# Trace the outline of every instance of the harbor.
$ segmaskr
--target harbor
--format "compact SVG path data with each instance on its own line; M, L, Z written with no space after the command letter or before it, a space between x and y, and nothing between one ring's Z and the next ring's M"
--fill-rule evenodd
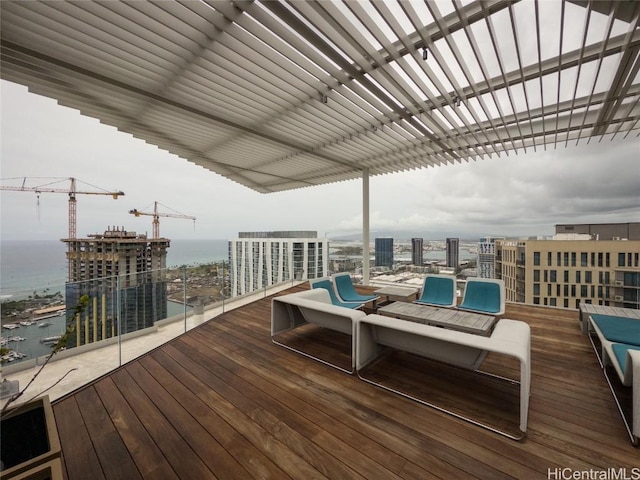
M59 338L64 332L66 328L64 315L55 315L41 318L36 321L26 321L15 323L4 324L2 327L2 335L0 339L0 361L4 364L35 357L45 356L51 352L51 347L58 341L52 342L52 338ZM10 335L5 336L9 331Z

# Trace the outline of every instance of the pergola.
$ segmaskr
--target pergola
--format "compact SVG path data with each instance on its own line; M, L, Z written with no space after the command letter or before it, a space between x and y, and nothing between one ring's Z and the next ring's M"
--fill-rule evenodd
M509 0L461 1L246 1L200 0L164 1L5 1L0 2L1 32L1 78L28 86L32 92L44 95L259 192L267 193L359 178L363 179L363 255L369 255L369 176L389 173L569 144L590 138L600 139L637 134L640 117L640 1L513 1Z

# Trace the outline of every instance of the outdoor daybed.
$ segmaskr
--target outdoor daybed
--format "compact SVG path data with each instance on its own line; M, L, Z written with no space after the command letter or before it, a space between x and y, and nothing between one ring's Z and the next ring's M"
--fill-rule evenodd
M526 434L531 378L530 328L526 322L506 319L499 320L489 337L427 325L379 315L372 314L358 321L357 328L356 355L356 369L360 378L368 382L421 403L475 424L514 439L520 439ZM434 404L413 396L408 392L399 391L363 376L361 371L380 356L385 347L389 347L471 370L477 370L489 351L517 358L520 363L520 420L519 427L521 435L517 436L458 414Z
M595 346L593 335L590 339L600 361L606 379L621 414L632 443L637 446L640 439L640 320L636 319L608 315L592 314L590 318L591 326L601 344L601 351ZM609 365L613 367L623 386L632 388L632 406L631 419L627 418L616 393L616 389L609 378L606 370Z

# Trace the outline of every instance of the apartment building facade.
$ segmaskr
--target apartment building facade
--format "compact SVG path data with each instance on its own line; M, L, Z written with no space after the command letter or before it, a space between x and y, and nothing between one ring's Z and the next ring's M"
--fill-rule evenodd
M328 275L329 248L327 239L319 239L316 231L273 231L271 232L240 232L238 238L229 242L229 254L231 295L236 296L251 293L272 285L292 280L307 280L322 277Z
M411 238L412 250L412 264L419 267L423 266L424 262L424 257L423 252L424 246L424 242L423 238Z
M67 257L69 275L65 288L66 306L77 305L83 295L89 296L89 305L79 318L67 320L75 324L75 332L67 342L68 347L79 346L150 327L157 321L167 317L167 299L166 262L167 249L170 245L170 240L165 238L151 239L131 231L114 227L101 234L96 234L80 239L63 239L68 246Z
M497 238L489 237L482 237L478 244L477 271L478 277L491 279L495 278L495 273L496 247L495 242L499 239L504 239L504 237Z
M446 266L451 267L455 269L459 267L459 247L460 243L459 238L446 238Z
M640 309L640 240L602 240L590 234L560 234L551 239L510 240L504 239L495 241L495 276L504 280L507 301L577 309L580 302Z
M374 254L374 266L379 267L392 267L394 259L393 242L393 238L389 237L379 237L375 239L374 247L375 245Z

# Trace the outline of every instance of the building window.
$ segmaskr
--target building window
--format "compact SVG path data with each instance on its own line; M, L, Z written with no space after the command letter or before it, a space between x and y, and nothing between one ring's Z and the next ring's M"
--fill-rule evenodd
M564 252L564 266L569 266L569 254L568 252Z
M569 272L568 270L564 270L563 281L566 283L570 282L569 281Z
M550 273L550 282L555 283L557 282L557 271L555 270L551 270Z
M588 286L586 285L581 285L581 297L583 297L583 298L588 296Z
M533 274L534 278L534 282L539 282L540 280L540 270L534 270Z
M548 271L546 270L544 270L544 281L545 283L548 282Z
M610 254L611 253L607 252L605 254L605 267L610 267ZM629 261L630 259L631 253L630 255L629 253Z
M598 254L598 267L603 267L603 254L604 253L600 252Z
M547 265L550 266L552 265L552 253L550 252L548 252L547 257Z
M572 297L576 297L576 285L571 285L571 295Z
M581 271L576 271L575 273L576 283L581 283Z
M540 252L534 252L533 254L533 258L534 266L539 266L540 264Z
M625 265L625 255L623 252L619 252L618 255L618 267L624 267Z
M533 295L535 296L539 296L540 294L540 284L538 283L534 283L533 286Z
M583 267L587 267L588 265L588 253L586 252L581 252L581 266Z
M550 298L549 301L550 306L556 306L557 304L556 298Z
M571 266L575 267L576 265L576 252L571 252Z
M585 271L585 283L591 284L592 282L592 272L590 271Z
M623 280L625 287L640 287L640 273L632 272L624 272L623 279L625 280ZM630 291L634 291L632 290L630 289Z

